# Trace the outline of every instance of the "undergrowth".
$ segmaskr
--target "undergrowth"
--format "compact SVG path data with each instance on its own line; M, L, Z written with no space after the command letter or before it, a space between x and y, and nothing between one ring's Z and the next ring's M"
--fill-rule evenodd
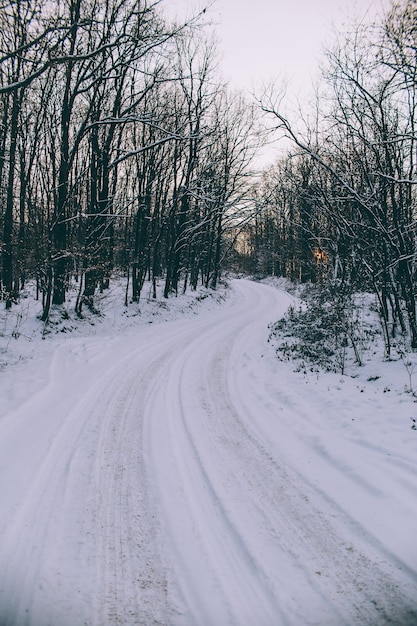
M296 362L296 371L331 371L345 374L348 368L362 365L364 355L380 331L369 306L369 297L365 294L358 296L344 289L334 281L324 285L308 285L302 290L298 305L293 305L282 319L271 326L270 340L274 343L278 359Z

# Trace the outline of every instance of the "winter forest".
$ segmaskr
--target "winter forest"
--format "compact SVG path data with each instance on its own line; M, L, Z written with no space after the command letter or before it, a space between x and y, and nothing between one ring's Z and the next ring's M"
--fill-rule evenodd
M126 302L139 300L144 279L165 278L165 297L187 287L195 288L199 280L215 288L226 249L232 247L233 229L249 199L248 169L257 142L255 104L248 104L241 95L231 95L215 76L215 49L204 33L201 14L187 24L168 24L160 14L158 2L127 1L103 3L73 0L60 3L19 2L3 3L1 17L1 145L2 295L7 307L11 307L27 278L36 278L38 294L43 298L43 317L46 321L51 304L63 304L71 281L76 280L80 286L76 309L80 315L84 305L94 309L94 293L107 288L113 272L120 271L127 277Z
M43 304L42 320L47 320L51 304L63 305L70 285L77 284L76 312L81 315L84 306L94 310L95 291L106 289L115 271L126 279L126 303L139 300L144 280L164 279L164 297L201 283L215 288L223 268L256 274L283 276L295 281L332 282L335 298L349 299L356 289L372 291L379 300L387 353L395 330L409 333L411 348L417 347L415 285L416 63L416 2L394 3L379 24L354 26L328 50L314 105L294 120L285 115L285 92L272 87L254 97L229 91L216 73L216 49L203 12L184 24L171 24L165 19L159 2L126 1L101 3L79 0L59 2L3 2L1 9L0 108L0 181L2 245L1 294L7 308L12 307L27 279L36 279L36 291ZM252 160L261 146L281 133L293 140L289 152L264 172L255 172Z
M417 0L381 0L381 11L370 20L350 18L326 43L315 88L307 99L293 103L285 80L265 83L251 90L236 90L222 75L213 6L230 0L212 0L184 18L171 17L167 0L0 0L0 626L415 626L417 622L417 544L415 539L417 456Z

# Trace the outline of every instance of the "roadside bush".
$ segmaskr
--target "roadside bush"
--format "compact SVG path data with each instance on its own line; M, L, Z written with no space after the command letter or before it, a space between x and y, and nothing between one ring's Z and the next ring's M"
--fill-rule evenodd
M274 342L278 358L285 360L295 360L299 371L316 371L321 370L345 373L348 365L362 366L364 352L377 331L370 321L366 320L364 313L364 303L348 289L337 281L330 281L325 284L307 286L302 293L298 307L291 307L283 318L271 327L270 339Z

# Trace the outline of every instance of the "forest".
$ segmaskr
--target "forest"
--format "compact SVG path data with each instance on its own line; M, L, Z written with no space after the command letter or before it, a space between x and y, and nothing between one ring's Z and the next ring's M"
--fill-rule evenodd
M96 289L107 289L112 273L119 270L127 277L126 302L139 300L144 279L164 278L164 296L177 292L180 278L192 287L200 280L215 288L223 256L223 241L236 206L242 206L247 189L247 171L256 142L254 104L247 104L241 95L232 95L215 79L215 49L202 30L200 14L185 24L166 24L155 3L132 0L101 2L79 0L54 3L20 0L2 4L1 12L0 105L0 178L2 250L2 298L10 309L28 278L36 278L38 296L43 300L43 320L47 320L51 305L62 305L74 279L78 285L77 313L81 314L84 305L93 310Z
M377 300L387 357L396 334L407 336L410 349L417 349L416 287L416 192L417 0L393 2L376 24L353 23L327 51L314 101L295 114L287 112L285 89L270 86L256 96L230 91L217 70L216 44L204 10L185 23L173 23L164 16L163 3L138 0L61 0L52 4L44 0L2 0L0 12L0 177L1 297L7 310L13 307L28 280L36 281L36 297L42 301L42 320L46 323L52 306L63 307L69 289L77 288L76 313L81 316L85 306L95 312L95 294L106 289L115 274L126 280L125 305L139 301L145 280L152 282L155 298L157 281L163 281L165 298L201 284L215 289L222 272L229 269L257 276L283 276L295 282L317 285L345 311L357 291L371 292ZM272 167L257 172L255 157L261 146L282 136L290 140L289 147Z

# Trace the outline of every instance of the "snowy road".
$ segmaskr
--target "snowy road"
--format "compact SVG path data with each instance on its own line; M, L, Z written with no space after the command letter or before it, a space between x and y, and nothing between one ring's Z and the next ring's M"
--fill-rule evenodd
M70 339L60 345L49 362L26 364L18 371L32 381L30 398L8 395L8 409L0 414L0 626L164 625L169 626L376 626L417 624L416 483L411 470L392 464L381 446L374 449L357 434L343 437L343 424L351 423L352 408L332 405L332 399L312 385L295 386L290 366L277 362L266 341L268 323L278 320L290 303L289 296L272 288L245 281L233 281L233 296L221 307L195 317L156 325L140 325L133 331L104 338ZM332 430L327 420L320 426L321 411L336 412L342 426ZM386 494L402 494L392 502Z

